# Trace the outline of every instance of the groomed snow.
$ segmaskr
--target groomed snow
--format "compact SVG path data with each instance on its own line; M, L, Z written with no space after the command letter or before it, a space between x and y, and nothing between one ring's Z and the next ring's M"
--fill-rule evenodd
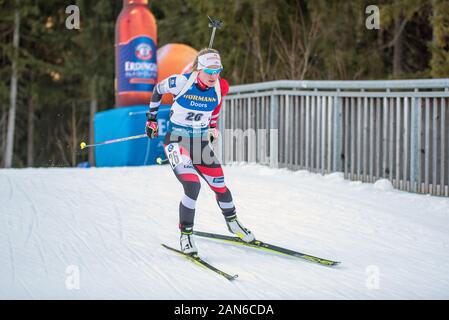
M340 261L341 265L335 268L324 267L300 260L200 238L196 242L202 257L227 273L236 273L240 276L234 283L204 269L161 247L161 242L178 248L178 207L183 189L168 166L77 169L42 169L0 170L0 299L403 299L449 299L449 199L392 190L382 181L375 185L344 180L341 172L324 176L303 171L293 172L283 169L273 169L257 165L237 164L224 167L227 184L233 194L240 220L261 240L306 253ZM228 234L223 218L217 207L213 194L204 182L197 205L196 230Z

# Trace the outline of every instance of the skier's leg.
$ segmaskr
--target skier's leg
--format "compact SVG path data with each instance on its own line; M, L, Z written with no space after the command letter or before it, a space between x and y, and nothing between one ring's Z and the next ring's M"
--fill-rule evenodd
M199 177L196 171L193 167L191 158L188 151L183 146L179 145L179 147L181 154L181 159L180 164L175 167L174 170L175 175L182 185L184 190L184 194L179 205L179 226L181 233L180 242L182 251L189 254L197 252L197 249L193 241L192 236L194 221L196 203L200 190L201 185L200 182Z
M197 171L215 193L217 203L221 210L223 215L226 217L234 215L236 210L233 201L232 195L230 191L225 184L224 178L224 174L222 168L220 164L205 164L203 165L196 165L194 166Z
M207 182L209 186L215 193L217 202L226 221L229 231L235 234L245 241L250 242L254 240L255 238L251 231L243 227L241 223L237 220L236 209L233 201L231 192L227 187L224 180L224 175L222 167L218 160L213 153L212 149L208 145L203 147L211 150L205 150L213 157L213 161L206 161L200 164L194 164L194 167L202 178Z

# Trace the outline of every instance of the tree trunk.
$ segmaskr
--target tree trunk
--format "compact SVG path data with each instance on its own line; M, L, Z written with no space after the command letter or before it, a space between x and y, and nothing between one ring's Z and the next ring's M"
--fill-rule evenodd
M71 119L72 135L72 139L71 158L71 163L72 167L75 167L76 165L76 152L78 145L77 138L78 140L77 133L76 114L75 104L73 102L72 107L72 115Z
M430 64L432 77L439 78L446 78L449 73L449 36L447 30L447 25L449 25L449 7L446 2L439 0L432 1L432 17L432 43L431 48L432 56Z
M4 166L5 154L6 140L7 130L6 132L7 125L6 127L7 117L7 111L3 109L3 104L0 108L2 112L0 120L0 126L1 130L0 135L1 135L0 139L0 143L1 159L0 166Z
M251 35L252 47L254 54L256 57L256 62L258 66L258 75L254 75L257 76L263 81L267 80L266 79L266 75L264 65L264 60L262 56L262 50L260 40L261 36L260 25L259 23L260 19L260 14L259 7L257 4L253 6L253 23L251 31L252 33Z
M33 167L34 165L34 121L35 99L35 95L32 89L31 90L31 97L29 105L28 115L27 136L27 166L29 167Z
M395 20L395 31L396 41L394 42L393 71L393 75L396 76L400 75L403 71L403 66L402 62L403 56L403 27L401 27L401 26L403 22L403 17L401 12Z
M436 33L438 31L436 30L437 26L435 22L438 21L438 18L437 18L439 14L438 7L438 0L432 0L432 21L431 19L432 27L432 44L435 48L438 44L437 43Z
M19 39L20 25L19 4L20 0L16 0L16 6L14 17L14 24L13 45L12 72L11 78L10 99L10 106L8 118L8 123L6 143L5 158L5 168L10 168L12 165L13 155L14 139L15 125L15 121L17 102L17 92L18 72L17 63L18 57Z
M97 111L97 105L98 103L97 99L96 84L96 76L94 76L90 84L90 107L89 128L89 143L91 144L95 143L94 138L94 118L95 114ZM88 160L91 166L95 166L95 157L94 148L90 148L89 151L88 156Z

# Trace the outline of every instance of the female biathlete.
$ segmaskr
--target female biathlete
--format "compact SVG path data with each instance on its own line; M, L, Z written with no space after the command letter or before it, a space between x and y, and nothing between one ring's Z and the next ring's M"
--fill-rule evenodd
M146 132L149 138L157 137L158 132L157 119L157 113L163 94L170 93L175 97L170 110L170 119L167 134L164 141L164 147L165 153L176 176L183 186L184 194L179 206L179 227L181 232L180 241L181 250L188 254L194 254L198 251L192 237L196 203L200 190L200 175L216 194L216 199L224 217L229 231L246 242L250 242L255 239L254 235L237 220L236 210L230 190L226 187L222 168L211 147L209 142L218 139L218 131L216 127L223 96L227 94L229 86L226 80L219 77L222 67L220 56L217 50L207 47L199 52L193 64L193 73L187 74L170 76L156 85L151 99L146 127Z

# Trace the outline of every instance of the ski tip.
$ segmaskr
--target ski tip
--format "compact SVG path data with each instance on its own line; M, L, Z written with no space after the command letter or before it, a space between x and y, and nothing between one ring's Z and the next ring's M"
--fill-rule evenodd
M236 280L238 278L238 274L233 275L226 278L230 281Z
M335 267L339 265L340 265L341 262L337 261L329 261L331 262L321 263L321 264L325 266L331 267Z
M341 262L339 261L331 261L327 263L322 263L322 265L330 267L335 267L341 264Z

